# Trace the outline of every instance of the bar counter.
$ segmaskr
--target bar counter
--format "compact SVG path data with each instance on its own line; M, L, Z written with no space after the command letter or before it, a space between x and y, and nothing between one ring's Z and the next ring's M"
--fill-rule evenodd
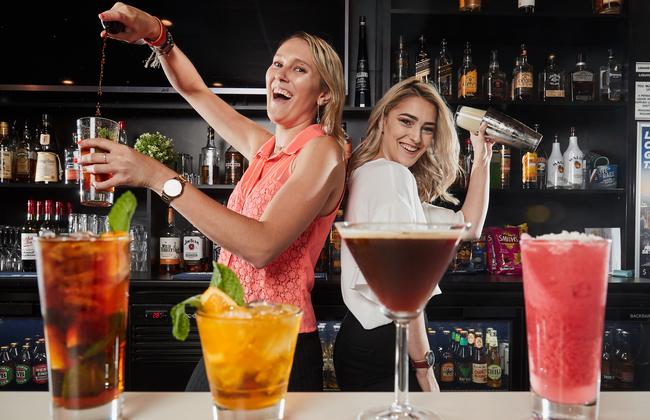
M485 420L524 420L530 418L529 392L448 392L439 394L415 393L410 394L410 400L415 406L432 410L444 420L478 419ZM393 397L393 393L289 393L287 397L285 420L354 420L357 414L365 409L389 404ZM125 392L124 420L151 420L178 419L207 420L211 419L211 401L209 393L161 393ZM599 420L647 420L650 415L650 392L605 392L601 394ZM48 419L49 394L45 392L2 392L0 396L0 405L3 419L21 420Z

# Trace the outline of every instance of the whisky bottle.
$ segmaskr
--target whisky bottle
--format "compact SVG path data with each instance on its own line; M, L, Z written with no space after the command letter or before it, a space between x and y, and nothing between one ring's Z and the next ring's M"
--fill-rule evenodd
M355 86L355 107L371 107L370 94L369 65L367 51L366 28L366 16L360 16L359 27L359 36L358 51Z
M224 183L231 185L237 184L241 178L243 174L243 170L244 160L243 155L236 150L231 144L225 152L225 176Z
M35 241L39 231L36 221L35 202L34 200L28 200L27 205L27 210L26 223L22 226L20 235L21 241L21 250L22 272L36 272L36 266Z
M522 44L517 66L513 70L513 99L517 101L527 101L532 98L533 90L533 66L528 63L527 49L525 44Z
M404 80L409 77L409 63L408 50L405 43L403 35L400 35L398 49L394 52L393 63L393 67L392 84L398 83Z
M25 125L22 134L16 148L15 157L15 166L14 177L16 182L31 182L33 173L35 172L35 167L31 158L32 148L31 130L29 126L29 122L25 120Z
M599 90L601 100L616 102L622 100L623 80L622 69L620 64L614 58L613 49L608 49L608 64L600 67Z
M541 96L544 101L563 100L565 99L565 73L557 66L555 54L549 54L547 61L547 65L541 74L540 79L540 85L542 89Z
M13 180L14 147L11 143L11 139L9 135L9 126L8 122L2 121L0 124L0 183L6 183L14 181Z
M172 207L168 207L167 214L167 225L160 234L159 245L159 274L173 274L178 273L181 269L181 238L174 222L174 211Z
M39 139L40 149L37 154L35 173L35 182L40 183L55 183L59 181L60 162L53 136L48 114L42 114L42 123L39 134Z
M211 126L207 126L207 144L201 149L199 162L200 172L200 183L204 185L214 185L219 183L219 177L220 155L215 143L215 134L214 130Z
M518 0L518 10L526 14L534 14L535 10L535 0Z
M468 99L475 98L478 93L478 72L476 66L473 64L471 54L471 46L470 42L466 42L463 63L458 72L458 99Z
M67 184L75 184L79 183L80 179L79 154L79 150L76 143L76 132L73 132L71 136L72 140L69 146L64 149L64 165L65 169L64 176L64 182Z
M583 53L577 53L577 61L575 70L571 73L571 97L572 101L592 101L594 98L594 87L595 83L594 74L587 66Z
M491 57L489 66L489 70L484 76L484 81L483 83L485 91L485 96L488 102L493 102L504 101L506 98L506 78L505 73L500 70L498 59L498 54L497 50L491 50Z
M481 0L459 0L459 11L464 12L480 12L481 10Z
M451 100L453 96L452 90L453 82L453 61L447 50L447 43L446 39L442 39L440 52L436 60L435 66L436 74L436 86L440 95L446 99Z
M186 272L204 272L208 270L208 260L211 259L211 253L207 252L207 239L199 230L190 225L183 235L183 260Z
M427 51L425 39L423 35L420 35L419 40L419 48L416 59L415 66L415 77L422 81L426 83L431 83L432 79L431 72L431 62L430 57Z

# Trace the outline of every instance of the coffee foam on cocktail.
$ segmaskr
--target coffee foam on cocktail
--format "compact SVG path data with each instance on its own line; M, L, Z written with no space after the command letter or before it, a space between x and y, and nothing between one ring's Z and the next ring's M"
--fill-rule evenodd
M574 231L570 232L565 230L560 233L554 233L541 235L534 237L526 234L522 235L522 238L538 240L565 241L573 241L586 242L601 241L605 239L596 235L583 233Z
M464 233L462 229L445 231L428 231L424 230L418 231L396 231L348 228L349 229L339 230L341 236L345 239L394 239L398 240L413 239L421 240L444 239L456 240Z

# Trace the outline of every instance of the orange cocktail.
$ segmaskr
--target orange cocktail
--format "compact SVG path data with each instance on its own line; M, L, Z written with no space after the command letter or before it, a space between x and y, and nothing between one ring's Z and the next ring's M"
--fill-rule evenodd
M41 308L44 320L50 375L50 389L53 401L52 411L54 418L67 418L69 410L93 410L93 418L115 418L110 413L119 413L119 397L123 389L124 356L128 307L130 240L127 234L106 234L100 237L92 237L88 235L39 238L37 242L37 267ZM108 413L104 417L100 412Z
M299 309L291 305L279 304L254 303L244 307L232 307L225 311L208 312L205 307L197 313L196 318L199 330L206 370L216 411L268 411L272 418L282 418L283 399L286 394L302 313ZM279 414L270 413L279 408Z

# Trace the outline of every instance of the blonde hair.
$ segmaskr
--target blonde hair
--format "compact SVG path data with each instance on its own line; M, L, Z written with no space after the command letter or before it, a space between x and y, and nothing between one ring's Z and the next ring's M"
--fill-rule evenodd
M429 202L435 199L440 199L455 204L460 202L447 191L462 171L459 161L460 146L452 114L444 100L433 86L412 77L401 82L390 88L376 104L370 114L365 140L356 148L350 160L348 169L350 173L364 164L375 159L381 148L383 136L381 123L400 102L408 98L417 96L431 103L437 110L436 132L430 147L410 169L416 179L420 200Z
M345 90L343 66L338 55L328 42L317 36L300 31L295 33L284 40L280 44L292 39L300 39L305 41L309 45L314 61L317 70L321 79L321 87L330 93L330 101L319 109L320 119L319 123L325 133L334 137L342 148L345 144L342 126L342 115L345 102Z

